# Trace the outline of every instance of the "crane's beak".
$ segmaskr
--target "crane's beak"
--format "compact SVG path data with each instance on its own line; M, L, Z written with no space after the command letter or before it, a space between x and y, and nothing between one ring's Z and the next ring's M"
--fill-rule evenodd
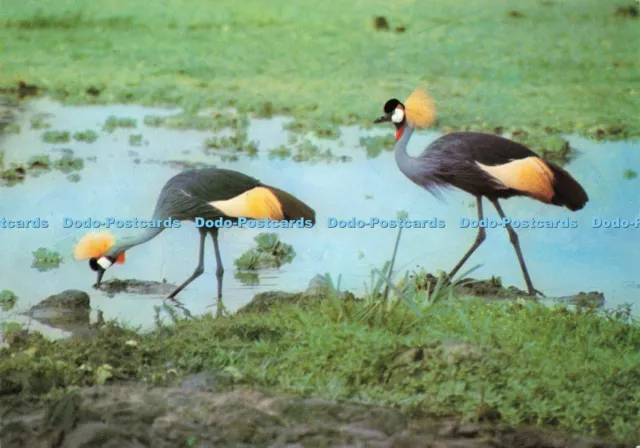
M388 113L376 119L373 123L376 124L386 122L390 122L392 114L390 113Z
M99 288L102 278L105 272L105 270L101 268L97 271L97 280L95 284L93 285L95 289Z

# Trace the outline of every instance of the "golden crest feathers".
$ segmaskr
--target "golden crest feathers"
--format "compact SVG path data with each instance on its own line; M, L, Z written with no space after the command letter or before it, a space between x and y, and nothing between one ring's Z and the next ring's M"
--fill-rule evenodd
M430 126L435 122L436 109L434 101L423 87L417 87L405 102L406 119L410 126L418 129L422 129Z
M107 231L103 232L85 234L74 247L74 255L76 260L95 258L102 256L115 244L115 237Z

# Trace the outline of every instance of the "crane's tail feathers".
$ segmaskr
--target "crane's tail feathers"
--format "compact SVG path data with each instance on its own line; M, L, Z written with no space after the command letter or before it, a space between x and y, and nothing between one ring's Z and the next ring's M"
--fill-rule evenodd
M287 192L281 190L273 187L267 187L273 192L280 202L283 214L285 219L297 220L302 218L306 221L309 220L314 226L316 221L315 211L307 205Z
M552 163L546 162L553 172L555 181L554 184L554 195L551 202L555 205L567 207L570 211L576 211L581 209L585 206L589 199L588 195L581 185L564 169Z

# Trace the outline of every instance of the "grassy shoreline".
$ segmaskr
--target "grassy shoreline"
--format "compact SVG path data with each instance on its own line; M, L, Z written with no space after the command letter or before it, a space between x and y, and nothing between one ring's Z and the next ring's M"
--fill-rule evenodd
M252 310L219 320L207 315L186 320L174 316L173 321L145 334L109 322L91 338L49 342L36 334L21 339L10 349L3 349L0 358L0 375L3 379L2 393L33 393L45 400L57 397L68 387L137 382L160 387L196 372L215 371L231 385L256 387L299 395L389 405L414 415L458 416L470 421L498 421L511 425L537 425L628 442L638 437L640 327L621 314L575 311L522 302L484 302L475 298L436 302L420 319L401 306L385 314L380 322L355 318L367 304L346 300L339 310L333 300L317 300L302 304L281 304L262 311Z
M191 111L210 106L232 106L257 115L285 114L316 126L343 124L370 125L389 97L405 98L416 85L428 84L438 106L439 128L484 130L517 129L539 135L575 133L601 139L622 139L640 136L640 125L634 118L640 105L639 63L632 43L637 35L638 18L615 15L616 8L629 2L568 1L562 2L494 2L487 0L391 4L379 0L341 5L338 15L334 4L283 0L267 4L226 2L211 8L205 0L170 2L151 10L141 2L114 0L107 6L95 0L82 2L48 0L15 2L3 9L0 38L4 42L0 88L13 89L19 80L72 103L138 103L144 105L180 105ZM379 30L372 25L375 16L385 17L391 28Z

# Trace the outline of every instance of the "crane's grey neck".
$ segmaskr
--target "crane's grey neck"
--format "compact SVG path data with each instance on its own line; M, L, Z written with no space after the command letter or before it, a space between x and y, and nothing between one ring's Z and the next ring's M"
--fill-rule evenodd
M149 241L163 231L165 228L164 226L160 226L155 228L149 228L145 229L137 235L133 237L124 238L119 242L118 242L104 255L115 257L119 254L133 247Z
M408 143L415 129L407 124L406 124L400 139L396 143L394 153L396 162L399 168L405 175L411 179L420 173L416 170L419 167L413 162L415 158L410 156L407 152Z

